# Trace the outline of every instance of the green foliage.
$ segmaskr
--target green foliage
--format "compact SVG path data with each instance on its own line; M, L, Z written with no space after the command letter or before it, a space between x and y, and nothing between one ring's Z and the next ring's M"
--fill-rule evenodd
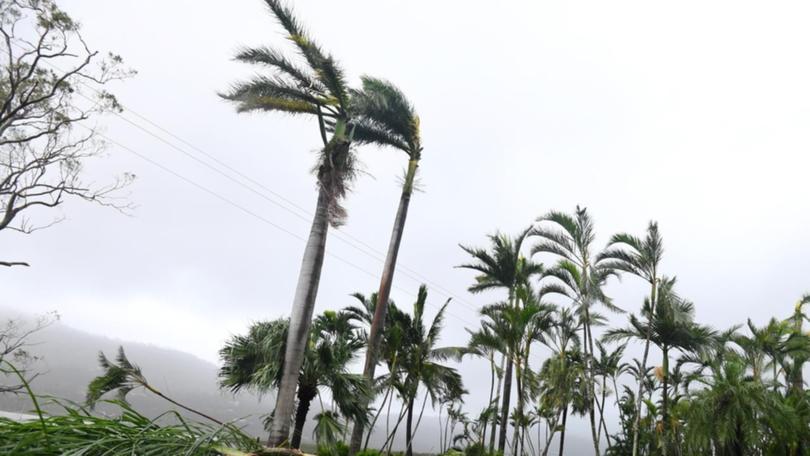
M455 455L462 454L465 456L503 456L502 453L496 451L492 452L488 451L485 445L478 443L474 443L464 448L463 453L456 452ZM453 449L449 451L454 451Z
M210 456L223 454L236 455L246 455L249 451L259 455L262 449L255 440L231 426L213 427L188 421L175 412L169 412L156 419L150 419L140 414L122 401L108 401L119 407L121 413L119 418L108 418L93 416L85 409L65 404L61 414L57 416L41 416L41 420L18 422L0 417L0 454L50 456L64 455L71 456L107 456L120 454Z
M363 449L357 452L356 456L380 456L381 454L380 450L368 448L367 449Z
M317 450L317 456L348 456L349 452L349 448L347 444L341 441L336 441L330 444L319 444ZM363 450L362 452L358 452L357 456L379 456L379 451L375 450ZM371 453L372 451L376 451L376 453Z
M348 371L350 364L364 345L364 340L353 323L354 317L353 313L328 311L316 317L313 323L299 378L299 400L312 401L321 387L329 389L341 413L355 420L366 419L366 411L360 407L359 397L369 394L361 376ZM248 334L232 336L220 351L222 366L220 370L220 385L235 392L244 389L265 393L278 386L283 369L289 323L288 318L255 323L248 329Z
M123 347L119 347L115 362L111 362L102 351L99 354L99 364L104 370L103 374L93 379L88 386L86 397L86 404L92 409L100 398L105 394L112 391L117 391L119 400L126 403L126 395L132 390L138 387L147 385L147 383L141 372L140 368L132 364L126 356Z

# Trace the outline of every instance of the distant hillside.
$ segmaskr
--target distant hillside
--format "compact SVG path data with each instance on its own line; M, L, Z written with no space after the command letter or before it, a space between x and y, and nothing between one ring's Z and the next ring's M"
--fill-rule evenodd
M86 388L90 380L101 373L97 360L99 350L103 351L110 357L114 357L118 347L123 345L130 360L140 366L145 375L157 388L178 401L223 420L234 420L243 418L240 422L251 435L263 436L264 432L261 423L261 415L268 413L272 407L271 398L264 398L261 404L256 396L245 394L234 395L217 389L217 366L186 353L154 346L111 339L78 331L59 322L32 336L30 352L43 358L30 367L32 371L41 372L32 385L35 392L77 402L84 401ZM171 404L144 391L136 390L127 397L138 411L148 416L155 416L171 408ZM29 412L32 406L29 398L22 396L0 395L0 410L11 412ZM57 406L48 408L53 412L59 411ZM102 413L110 409L99 407Z
M237 420L249 434L262 438L266 435L262 425L262 416L272 410L273 397L263 397L242 393L236 396L217 388L217 366L187 353L145 344L116 340L83 332L59 322L35 334L31 341L35 345L30 348L31 353L43 358L30 368L42 373L33 384L34 392L82 403L89 381L101 373L97 360L98 352L103 351L110 357L114 357L118 346L123 346L130 360L140 366L147 379L162 391L182 403L223 420ZM429 415L429 407L419 427L414 447L417 452L435 452L438 448L439 423L437 417ZM151 418L173 408L170 404L142 390L135 390L127 396L129 400L138 411ZM0 412L29 413L33 407L26 396L0 395ZM566 437L567 454L586 454L593 451L589 441L570 431ZM377 431L369 443L372 447L381 445L384 439L385 414L378 421ZM305 440L311 441L313 423L311 419L304 431ZM397 438L401 446L404 442L404 428ZM99 407L99 413L110 413L112 408ZM318 403L313 403L311 416L318 412ZM5 321L9 314L0 311L0 321ZM47 410L58 414L59 408L52 405ZM396 419L395 414L391 420L392 427Z

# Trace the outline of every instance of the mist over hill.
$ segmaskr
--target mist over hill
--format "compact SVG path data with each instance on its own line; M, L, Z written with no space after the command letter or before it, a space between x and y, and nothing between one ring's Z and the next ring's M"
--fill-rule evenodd
M119 340L79 331L61 322L57 322L31 336L28 352L42 359L30 365L30 370L41 373L31 385L37 394L83 403L88 383L102 371L98 364L98 354L101 350L109 357L113 358L119 346L123 346L130 360L141 368L147 379L158 389L179 402L222 420L236 421L246 432L263 439L267 436L262 424L264 415L273 410L273 395L261 396L243 392L236 395L218 388L216 365L187 353L153 345ZM440 423L437 416L429 414L429 404L417 431L414 449L419 452L438 452ZM169 410L177 409L168 402L138 388L126 396L136 410L149 417L155 417ZM0 395L0 411L20 413L29 413L33 407L28 396ZM588 440L570 431L566 437L566 454L586 454L593 449ZM382 414L370 442L370 447L381 446L385 438L386 415ZM304 431L304 442L311 442L314 422L310 420ZM99 414L115 414L115 408L103 404L98 407ZM19 317L14 312L0 311L0 321ZM60 413L60 406L47 402L44 408L50 413ZM391 412L390 427L395 425L398 408L396 403ZM404 446L404 430L400 430L395 448ZM202 419L181 410L176 410L183 415L198 421ZM321 410L317 401L313 405L310 416Z

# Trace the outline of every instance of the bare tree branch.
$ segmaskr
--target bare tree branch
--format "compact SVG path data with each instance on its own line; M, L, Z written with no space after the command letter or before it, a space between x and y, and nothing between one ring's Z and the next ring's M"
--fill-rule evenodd
M121 107L114 95L102 89L93 91L92 97L82 94L79 89L82 85L92 84L101 86L130 76L135 73L125 69L121 58L113 53L104 57L90 48L80 34L79 26L51 0L0 0L0 59L4 67L0 72L0 229L28 233L51 226L64 218L60 215L36 224L25 214L38 214L37 208L52 209L62 204L69 196L124 211L131 207L118 193L135 178L130 174L124 174L109 184L100 186L84 182L82 178L84 162L102 154L106 145L96 134L96 126L87 123L106 113L120 111ZM83 127L81 132L76 131L75 126Z

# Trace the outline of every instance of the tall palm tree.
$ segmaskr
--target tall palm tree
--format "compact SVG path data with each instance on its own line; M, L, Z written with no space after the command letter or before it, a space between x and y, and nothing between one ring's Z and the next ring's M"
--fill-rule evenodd
M668 432L671 427L669 421L669 388L670 382L669 355L672 349L684 352L696 352L714 343L716 334L711 328L694 323L694 304L678 296L674 291L675 279L663 278L657 290L658 303L653 314L650 301L646 301L642 311L648 317L642 321L634 315L630 315L630 327L622 329L611 329L604 335L604 340L608 342L628 339L649 340L662 351L663 363L660 376L663 387L662 394L662 416L661 425L663 437L662 451L665 456L669 448Z
M504 346L505 350L504 354L513 362L515 369L518 395L515 415L520 419L524 414L524 406L527 399L526 394L526 373L531 346L533 341L543 341L546 332L551 324L551 315L553 307L532 299L523 298L524 305L519 307L512 306L508 303L502 303L486 306L481 310L481 315L487 318L482 324L490 336L500 341ZM514 426L513 454L517 454L519 442L520 426ZM487 345L495 346L498 341L492 340ZM508 414L508 408L503 408L502 413ZM521 294L525 289L521 288L517 293Z
M303 361L323 264L328 227L341 224L346 215L341 203L355 174L355 158L351 149L352 133L350 110L350 93L341 68L333 57L327 54L314 42L294 16L291 9L278 0L264 0L271 12L282 26L306 65L301 66L276 49L266 47L248 48L238 52L236 60L269 68L271 75L258 75L249 80L237 83L222 97L235 103L239 112L258 111L280 112L295 115L305 114L317 118L321 138L324 144L314 170L317 178L318 194L316 207L302 261L292 307L291 320L275 411L268 442L272 446L279 446L288 441L291 415L295 406L296 389ZM332 123L331 139L327 137L327 121Z
M600 455L598 434L595 419L594 375L593 370L594 345L592 331L593 322L592 307L600 303L611 311L620 311L602 291L607 278L615 272L603 263L598 263L594 256L592 244L595 238L594 224L586 208L576 207L575 214L571 215L562 212L552 211L538 219L538 225L531 234L541 239L532 249L532 255L540 253L549 253L558 257L558 264L544 272L544 277L552 280L541 288L541 294L556 293L562 294L572 301L582 322L584 359L586 380L585 385L586 400L595 454Z
M613 236L606 249L597 256L597 261L609 269L626 272L641 278L650 284L650 315L654 314L657 300L656 295L659 280L658 275L661 260L664 252L663 241L656 222L649 222L644 239L625 233L620 233ZM638 434L640 422L642 400L643 396L642 392L643 384L639 383L636 398L635 422L633 426L633 439L632 456L638 456ZM645 370L648 357L651 334L648 334L645 341L644 350L641 362L641 369Z
M566 428L569 406L572 400L575 378L579 377L578 366L570 354L579 351L580 340L578 335L579 323L568 307L556 310L550 332L543 342L552 350L552 356L544 362L539 374L541 381L541 390L539 398L540 407L543 415L550 419L549 426L550 432L543 452L543 456L547 454L554 435L559 429L560 433L559 456L564 454Z
M419 119L413 107L401 91L389 82L367 76L362 78L363 89L354 93L352 100L352 107L356 117L354 141L361 143L384 144L405 152L408 158L408 164L397 211L377 295L383 304L376 306L374 317L371 323L363 375L370 384L373 380L384 324L386 320L387 306L408 211L422 150ZM350 454L355 454L360 448L364 429L361 422L354 425L350 446Z
M312 401L320 395L320 389L325 388L329 390L338 409L347 418L363 421L366 413L360 398L366 396L368 392L361 376L348 372L349 365L364 344L351 322L351 314L328 311L315 318L301 369L297 391L297 407L290 447L300 448L303 429ZM247 334L233 336L219 352L223 364L220 370L220 385L234 392L246 389L264 393L278 387L283 377L284 362L289 324L287 319L253 323ZM323 418L335 416L327 413Z
M472 257L475 262L456 266L460 268L470 269L478 272L473 285L467 289L472 293L478 293L494 289L506 289L508 296L508 304L513 307L517 306L516 295L519 286L529 281L529 277L541 273L543 269L541 264L532 261L521 255L522 245L531 231L531 227L522 231L514 238L498 233L489 236L492 250L459 246ZM498 451L503 452L505 448L509 406L511 397L512 375L514 360L505 355L505 369L503 386L502 403L500 410L500 428L498 440Z
M435 403L443 397L459 397L464 393L462 379L456 370L441 363L451 357L458 358L462 351L456 347L437 347L446 311L449 301L441 307L431 322L426 325L424 319L424 313L427 296L427 288L422 284L413 308L413 314L402 321L404 335L402 343L401 357L398 368L402 373L401 393L407 409L406 423L406 456L412 456L414 405L420 386L426 390L426 394Z
M402 385L399 366L401 355L404 351L404 343L407 328L410 324L410 317L396 306L394 302L389 299L387 307L385 328L382 332L382 339L378 348L378 359L386 364L388 373L375 378L372 382L375 386L369 399L385 390L383 399L367 431L363 449L367 448L374 427L385 406L393 402L393 391ZM360 304L348 307L344 310L352 315L353 319L360 321L370 328L375 315L378 301L378 293L372 293L368 298L359 292L352 295Z

